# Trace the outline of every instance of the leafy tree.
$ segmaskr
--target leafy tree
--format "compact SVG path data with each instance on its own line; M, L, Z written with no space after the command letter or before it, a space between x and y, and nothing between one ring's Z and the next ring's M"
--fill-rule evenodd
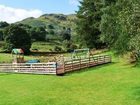
M53 25L51 24L49 24L48 27L50 29L55 29Z
M0 25L0 40L3 40L3 31L5 27L9 26L10 25L6 22L2 22L1 20Z
M30 34L32 39L33 39L37 41L45 41L46 40L46 36L47 32L46 32L45 28L41 27L33 27L31 30Z
M102 45L99 44L101 44L100 37L101 32L100 32L99 28L101 20L101 16L102 12L101 13L102 4L102 0L84 0L80 2L81 6L79 6L79 11L77 13L78 22L77 23L78 27L77 28L77 32L80 36L80 39L82 39L82 44L83 42L88 46L86 47L93 48L98 48Z
M32 27L27 24L25 24L19 23L18 26L19 26L27 31L27 32L29 35Z
M0 24L0 28L4 28L10 25L6 22L2 22L1 20Z
M0 30L0 40L3 40L3 30Z
M71 39L71 28L66 28L68 29L64 28L63 27L62 39L65 40L70 41Z
M30 36L26 31L26 30L19 25L15 24L11 24L11 25L7 27L4 31L5 48L6 51L10 51L14 48L22 48L26 54L30 52L31 44L31 40Z
M104 13L102 17L101 27L102 35L101 37L103 41L105 41L109 46L114 48L116 52L116 53L120 54L124 54L128 52L132 52L135 51L139 56L140 46L139 48L140 44L140 33L140 14L139 16L140 10L140 1L136 0L116 0L116 3L110 3L110 5L106 6L103 10Z
M51 30L48 30L48 32L50 35L54 35L55 33L53 29L49 29Z

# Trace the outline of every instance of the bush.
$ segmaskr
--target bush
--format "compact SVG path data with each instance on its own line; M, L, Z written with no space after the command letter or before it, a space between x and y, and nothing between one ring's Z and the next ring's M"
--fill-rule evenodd
M46 40L46 36L47 32L46 32L45 28L41 27L33 27L30 31L30 35L32 39L32 40L39 41L45 41Z
M54 30L50 29L52 30L49 30L49 34L54 35L55 34Z
M72 52L75 51L73 50L78 48L77 45L74 44L70 41L65 40L64 42L63 40L63 46L67 52Z
M48 27L50 29L54 29L54 26L51 24L49 24Z
M54 49L55 52L61 52L62 50L62 48L58 46L55 46Z
M67 48L67 52L72 52L79 47L76 46L78 45L71 44L69 48Z

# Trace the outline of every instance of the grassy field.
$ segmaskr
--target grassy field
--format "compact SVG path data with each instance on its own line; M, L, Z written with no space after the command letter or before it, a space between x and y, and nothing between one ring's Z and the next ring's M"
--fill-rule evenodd
M50 42L33 42L31 48L32 49L38 49L38 51L43 52L50 52L54 50L55 46L59 46L59 47L63 48L62 45L63 44L58 41L52 41ZM2 50L3 45L4 47L4 42L2 41L0 41L0 53Z
M16 74L0 74L0 105L140 105L140 70L139 66L133 67L132 65L128 65L124 60L118 58L114 58L113 63L96 67L91 68L82 70L83 71L71 73L64 76L63 77L46 75L36 75Z
M38 49L38 52L49 52L53 51L56 45L62 47L59 43L54 41L55 42L48 43L50 42L34 42L31 47L31 49ZM43 55L35 54L34 55L26 56L25 57L26 62L27 60L38 59L42 62L46 62L48 57L51 55L49 54ZM4 62L8 63L12 62L12 55L11 54L1 53L0 54L0 63L4 63ZM4 42L2 41L0 41L0 52L3 51L2 47L4 46Z
M60 46L61 47L63 46L59 44L61 43L56 42L52 43L51 41L51 43L47 42L34 42L32 45L31 49L38 49L38 51L45 52L50 52L54 50L55 46Z
M12 54L0 53L0 63L11 63L12 61ZM25 61L35 59L39 59L41 57L33 56L25 56L24 60L25 58Z

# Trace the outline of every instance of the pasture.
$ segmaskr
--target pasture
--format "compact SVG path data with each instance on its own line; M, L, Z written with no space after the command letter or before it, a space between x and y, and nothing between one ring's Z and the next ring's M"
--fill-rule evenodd
M128 65L125 61L124 59L114 57L113 59L114 63L104 65L82 70L83 71L79 71L67 74L64 76L60 76L40 75L36 75L16 74L7 74L1 73L0 76L0 105L139 105L140 103L140 70L138 66Z

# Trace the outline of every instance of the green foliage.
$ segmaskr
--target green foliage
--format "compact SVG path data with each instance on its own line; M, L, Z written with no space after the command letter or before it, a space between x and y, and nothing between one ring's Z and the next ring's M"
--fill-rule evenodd
M78 48L77 45L72 42L73 41L64 40L63 43L64 50L67 52L73 52L75 48L76 50Z
M4 46L5 50L10 52L13 48L21 48L23 49L25 53L29 53L30 52L31 44L31 39L29 35L24 28L23 28L19 25L15 24L11 24L11 25L7 27L4 31L4 32L5 48Z
M2 22L1 20L0 25L0 41L4 40L3 39L3 30L10 25L6 22Z
M69 28L65 29L67 28L63 27L62 38L64 40L70 41L71 39L71 29Z
M31 18L26 18L28 19L24 19L23 21L17 23L20 23L28 25L32 27L46 27L46 24L40 20L39 19Z
M48 32L50 35L54 35L55 33L53 29L49 29L51 30L48 30Z
M6 22L2 22L1 20L0 24L0 28L4 28L10 25Z
M46 40L46 36L47 32L46 32L45 28L41 27L33 27L30 32L31 38L32 40L39 41L45 41Z
M138 52L140 49L140 42L139 38L140 34L140 15L139 16L140 10L140 2L137 0L117 0L116 3L110 3L110 5L104 7L103 12L104 14L102 15L101 30L102 34L101 39L107 43L108 43L109 46L114 48L118 54L123 54L129 51L134 51Z
M55 52L61 52L62 50L62 48L58 46L55 46L54 49Z
M100 39L100 35L101 33L99 29L99 27L101 20L101 10L100 10L102 7L101 0L84 0L80 2L81 4L80 8L79 6L79 11L77 13L78 20L77 25L78 25L77 28L78 35L80 35L80 39L82 39L82 43L84 43L88 46L86 47L93 48L99 48L101 43Z
M3 40L3 30L0 30L0 41Z
M71 28L71 33L72 39L71 37L72 41L74 37L75 39L76 34L75 29L76 25L76 21L77 19L75 14L66 15L60 14L45 14L43 15L38 18L31 18L33 17L22 20L24 21L17 22L20 23L28 25L32 27L41 27L46 28L44 29L48 32L46 37L48 42L48 40L54 40L52 39L59 40L63 40L62 36L63 28L63 27L70 28Z
M50 29L54 29L54 26L51 24L49 24L48 27Z

